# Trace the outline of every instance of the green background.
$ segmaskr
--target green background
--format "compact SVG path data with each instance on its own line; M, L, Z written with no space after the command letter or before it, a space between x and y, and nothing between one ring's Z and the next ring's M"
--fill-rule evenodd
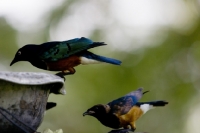
M110 1L96 1L92 4L94 7L88 9L85 4L93 1L74 0L63 1L60 5L46 13L41 21L24 30L17 29L10 24L4 16L0 17L0 71L23 71L53 73L35 68L27 62L21 62L14 64L11 68L9 65L17 49L28 43L40 44L47 41L53 40L54 31L65 18L69 19L73 16L74 12L82 8L86 12L91 12L93 8L101 11L100 20L102 25L92 24L93 19L86 17L77 21L90 30L80 31L81 35L74 36L74 38L84 36L95 41L103 41L109 45L89 50L97 54L115 58L122 61L122 66L116 66L108 64L90 65L86 66L81 65L75 68L76 72L74 75L66 77L65 86L67 93L66 95L57 95L51 94L49 100L57 103L57 107L46 112L43 123L37 131L42 131L47 128L54 130L61 128L66 133L105 133L112 130L102 125L95 118L87 116L83 118L82 113L92 106L101 103L105 104L112 100L122 96L140 87L150 91L139 101L165 100L170 103L162 108L157 108L148 112L138 120L136 124L138 132L143 131L153 133L186 133L191 131L194 133L199 131L193 128L199 125L200 108L199 99L200 95L199 91L200 85L200 39L199 6L193 0L189 1L182 1L191 14L179 14L182 15L191 15L191 23L183 25L167 25L155 27L156 30L148 37L144 37L144 41L139 41L128 32L125 30L135 30L126 27L116 19L113 18L110 9ZM125 35L123 37L114 35L113 29ZM69 39L70 32L63 30L63 35L66 35L66 40ZM92 23L84 23L89 20ZM77 17L81 17L81 13ZM166 18L163 15L163 20ZM134 46L140 46L135 48ZM73 29L68 30L73 31Z

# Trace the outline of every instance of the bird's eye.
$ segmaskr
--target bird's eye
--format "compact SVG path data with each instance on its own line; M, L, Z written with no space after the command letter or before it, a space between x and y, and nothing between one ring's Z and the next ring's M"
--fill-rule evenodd
M98 110L98 107L96 107L96 110Z
M19 52L16 54L21 55L21 51L17 51Z

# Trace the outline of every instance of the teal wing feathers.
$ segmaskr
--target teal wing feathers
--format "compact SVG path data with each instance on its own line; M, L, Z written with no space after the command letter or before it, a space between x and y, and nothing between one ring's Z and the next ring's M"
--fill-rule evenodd
M99 42L94 42L91 40L83 37L81 38L77 38L61 42L48 42L41 45L41 51L39 57L41 59L47 61L56 61L61 59L66 58L74 54L87 50L87 49L103 45L107 45L106 44Z

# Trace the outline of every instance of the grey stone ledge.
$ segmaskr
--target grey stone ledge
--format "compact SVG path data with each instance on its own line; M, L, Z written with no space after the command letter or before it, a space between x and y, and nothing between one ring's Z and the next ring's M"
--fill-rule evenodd
M42 73L30 72L14 72L0 71L0 80L8 81L8 82L24 85L37 85L54 84L60 84L60 87L62 88L56 88L59 89L59 93L65 95L66 93L66 91L64 87L64 80L61 78L55 75L51 74Z

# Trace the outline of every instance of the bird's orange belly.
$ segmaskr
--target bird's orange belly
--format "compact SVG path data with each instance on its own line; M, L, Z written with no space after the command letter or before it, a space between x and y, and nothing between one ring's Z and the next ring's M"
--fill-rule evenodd
M138 107L137 106L133 106L127 114L122 115L118 118L120 118L121 127L126 127L128 125L132 126L130 127L135 127L135 125L134 124L137 119L143 114L142 110Z
M70 56L70 57L56 61L52 62L46 62L47 68L48 70L53 71L63 71L69 69L67 68L72 68L80 64L81 62L80 63L80 58L77 56Z

